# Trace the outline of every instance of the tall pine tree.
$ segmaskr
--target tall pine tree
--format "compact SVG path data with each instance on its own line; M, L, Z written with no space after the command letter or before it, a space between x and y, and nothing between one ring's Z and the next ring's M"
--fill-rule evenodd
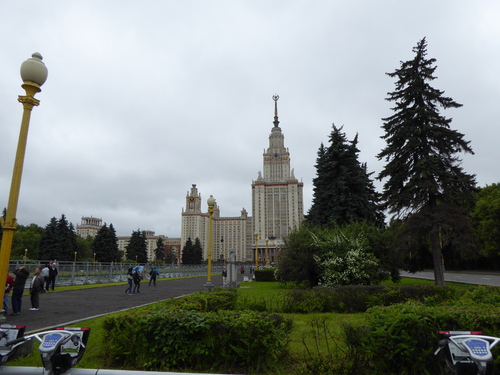
M113 262L119 260L119 251L117 241L116 233L112 224L108 227L105 223L100 229L97 234L92 243L92 250L95 255L96 260L103 262Z
M359 151L357 147L358 135L351 142L347 139L346 134L342 132L343 127L337 128L334 124L329 139L330 144L327 148L322 143L319 149L316 167L317 175L313 180L313 202L307 216L307 221L316 225L322 226L341 225L353 222L360 222L365 221L372 225L383 226L384 218L378 204L378 197L365 164L360 163L358 159Z
M156 243L155 256L155 260L158 261L163 261L165 257L165 246L162 238L160 237L159 237Z
M405 232L418 234L417 242L422 242L422 235L427 236L432 250L436 285L444 285L444 277L442 265L442 234L444 229L447 233L466 233L470 225L466 212L468 205L472 203L475 186L475 176L465 173L460 166L461 160L457 157L458 152L473 153L468 143L458 131L450 129L451 120L441 115L439 109L457 108L463 106L450 98L443 96L444 92L431 87L429 82L435 79L435 59L427 59L427 44L424 37L413 50L415 56L412 60L401 62L400 68L386 75L397 79L395 91L388 93L388 101L395 102L394 115L383 119L385 135L381 137L386 141L386 146L377 157L387 162L378 179L386 179L382 196L385 206L395 218L406 219Z
M197 237L193 246L193 263L191 264L201 264L203 261L203 250L201 244L200 239Z
M147 241L146 236L144 231L136 230L138 231L133 231L129 242L126 246L126 256L128 260L136 261L139 263L145 263L148 261L147 256Z
M64 214L61 217L58 221L54 216L47 225L40 241L40 251L39 258L42 260L53 260L70 261L74 259L74 255L78 248L76 238L76 233L72 224L68 222Z
M183 247L182 252L182 264L187 264L185 265L191 264L195 264L192 262L194 262L193 243L190 237L189 237Z

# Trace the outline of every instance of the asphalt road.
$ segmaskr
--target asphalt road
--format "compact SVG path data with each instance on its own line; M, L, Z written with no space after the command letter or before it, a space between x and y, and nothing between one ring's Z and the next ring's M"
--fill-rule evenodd
M180 279L169 279L157 281L157 286L148 286L148 280L143 280L141 284L141 293L130 295L123 293L127 285L122 283L110 286L66 291L57 291L40 294L40 311L29 311L31 305L29 295L24 295L21 314L16 316L7 316L3 324L26 325L26 333L32 333L70 324L115 312L131 309L163 300L184 296L198 291L202 291L207 281L206 276ZM469 274L445 272L445 281L494 286L500 286L500 275L480 274ZM434 280L434 272L420 272L413 274L402 272L401 276ZM222 277L218 275L211 275L214 286L222 286ZM242 278L239 274L238 281ZM9 309L12 310L9 301Z
M123 292L128 285L121 283L117 285L74 290L58 291L56 286L55 291L40 294L40 309L36 311L30 311L31 304L29 295L23 295L21 313L16 316L7 316L3 324L26 325L26 333L32 333L52 329L58 326L63 326L115 312L122 311L164 300L183 296L204 290L204 286L207 281L207 277L192 277L194 278L172 279L157 281L157 286L148 286L149 280L142 280L140 293L129 295ZM215 287L222 286L222 277L218 275L212 275L212 282ZM9 311L12 312L11 305L9 299Z
M445 272L444 276L445 278L445 282L456 282L461 283L482 285L489 286L500 286L500 275L490 274L459 273L451 272ZM401 276L406 277L423 279L430 280L434 280L434 272L418 272L413 274L406 272L401 272Z

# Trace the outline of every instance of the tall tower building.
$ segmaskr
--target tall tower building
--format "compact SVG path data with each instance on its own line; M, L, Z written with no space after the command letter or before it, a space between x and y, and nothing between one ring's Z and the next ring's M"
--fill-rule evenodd
M273 127L269 136L269 147L263 152L263 174L259 172L257 180L252 181L252 202L254 238L253 249L257 248L259 258L264 259L266 248L272 249L272 259L275 255L274 250L283 244L283 239L287 237L291 229L298 227L304 218L303 207L303 182L299 182L295 177L290 165L290 154L284 143L284 136L279 125L277 103L279 96L275 95L273 99L275 103Z
M277 105L278 96L272 96L275 103L274 114L274 124L269 137L269 147L264 149L263 160L263 174L259 171L257 180L252 182L252 205L253 217L248 216L247 211L243 208L240 215L235 217L222 217L217 203L215 204L212 219L212 261L227 259L230 250L235 250L236 261L254 263L258 257L261 264L275 262L278 250L283 245L283 239L289 235L291 229L298 227L303 220L303 183L296 179L293 171L290 167L290 153L284 145L284 136L279 125ZM207 253L209 238L209 216L207 203L201 197L194 183L186 195L186 206L182 210L182 222L181 249L189 237L194 242L197 237L200 241L204 252L203 258L207 260ZM218 192L213 192L216 197Z

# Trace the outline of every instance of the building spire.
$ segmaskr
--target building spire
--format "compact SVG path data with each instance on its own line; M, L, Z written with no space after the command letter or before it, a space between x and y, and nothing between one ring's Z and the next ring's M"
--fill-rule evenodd
M278 117L277 102L279 99L279 95L273 95L272 99L275 101L275 105L274 122L274 127L278 127L279 125Z

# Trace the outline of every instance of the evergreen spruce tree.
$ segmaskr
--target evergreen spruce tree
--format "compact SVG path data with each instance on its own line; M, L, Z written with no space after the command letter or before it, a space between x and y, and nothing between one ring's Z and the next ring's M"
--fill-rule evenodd
M163 261L165 257L165 246L162 238L160 237L159 237L156 243L155 256L155 260L158 261Z
M413 50L415 56L412 60L401 62L400 68L386 75L397 79L395 91L388 93L388 101L395 102L394 115L383 119L385 135L381 137L386 141L386 146L377 157L387 162L378 179L386 179L382 196L385 206L395 218L406 220L405 229L406 233L419 233L418 237L425 235L429 241L433 256L435 279L436 285L444 285L441 245L443 228L449 233L466 233L470 225L467 215L467 207L472 204L475 185L475 176L465 173L460 166L461 161L457 156L458 152L474 153L468 143L458 131L450 129L451 120L441 115L439 109L457 108L463 106L449 97L445 97L443 92L430 86L429 81L435 80L435 59L427 59L427 44L424 37ZM422 238L417 238L415 242L422 242Z
M57 259L64 260L70 260L74 259L74 253L76 250L76 238L74 239L75 243L73 243L73 239L71 234L71 230L69 226L68 222L64 214L62 214L60 219L58 220L56 230L59 243L59 251L61 252L61 256Z
M193 245L191 238L189 237L183 247L182 252L182 264L188 265L189 264L193 264L194 260Z
M176 263L177 257L177 253L174 247L169 247L166 251L165 257L164 260L166 264L172 264Z
M40 260L64 260L61 253L59 243L57 228L58 223L56 218L52 217L50 221L46 226L41 238L39 247L40 251L39 256Z
M105 223L98 232L92 243L92 250L95 255L96 259L101 262L113 262L118 260L118 246L117 242L116 233L114 229L112 224L108 227Z
M146 236L144 231L136 230L138 231L133 231L129 242L126 247L126 256L128 260L136 261L139 263L146 263L148 259L147 258L147 243Z
M334 126L329 138L330 146L326 148L322 143L319 149L316 166L317 171L316 176L313 180L313 202L307 216L307 221L316 225L325 226L340 225L365 221L371 225L384 226L384 217L378 205L378 195L371 180L365 164L360 163L358 159L359 151L357 147L358 135L351 142L347 139L346 134L342 132L342 127L338 128Z
M118 239L116 233L116 231L112 223L110 223L108 237L108 249L110 256L111 261L115 262L119 262L122 258L118 246Z
M191 264L201 264L203 261L203 248L202 250L200 239L197 237L193 246L193 263Z

